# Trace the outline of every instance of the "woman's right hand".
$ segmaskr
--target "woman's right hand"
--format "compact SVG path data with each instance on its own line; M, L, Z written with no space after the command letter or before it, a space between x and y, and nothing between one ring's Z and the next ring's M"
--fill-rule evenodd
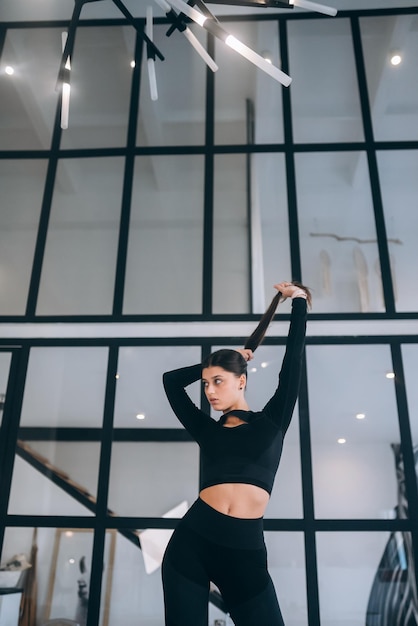
M297 294L295 293L299 291L301 296L306 298L306 292L300 287L293 284L293 283L285 281L274 285L274 288L281 292L284 298L292 297Z

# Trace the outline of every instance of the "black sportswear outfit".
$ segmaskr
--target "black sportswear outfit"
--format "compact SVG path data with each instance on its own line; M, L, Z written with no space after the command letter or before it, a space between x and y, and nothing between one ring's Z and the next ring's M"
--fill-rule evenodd
M209 584L211 580L219 589L236 626L284 626L274 587L267 569L267 557L263 534L263 518L244 519L221 514L199 498L185 515L175 530L165 553L162 570L165 604L166 626L207 626ZM232 411L216 421L193 404L185 390L186 386L201 378L202 368L200 364L165 373L163 377L165 391L175 414L200 447L202 484L201 489L222 483L242 483L256 485L271 493L282 450L283 439L289 425L298 394L306 325L306 299L296 297L292 302L292 313L285 354L276 391L261 412ZM228 415L234 415L247 422L231 429L223 425Z

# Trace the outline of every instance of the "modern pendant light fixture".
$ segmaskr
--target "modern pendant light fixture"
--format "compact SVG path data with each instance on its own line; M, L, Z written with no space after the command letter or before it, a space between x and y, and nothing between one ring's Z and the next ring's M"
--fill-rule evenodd
M179 30L186 38L212 71L216 71L218 66L186 24L185 17L196 23L261 70L283 85L289 86L292 79L286 73L225 30L214 15L210 11L203 0L190 0L186 3L182 0L155 0L172 24L167 34L168 37L175 30ZM69 113L71 57L73 53L77 27L84 4L104 0L74 0L74 8L67 33L63 33L63 49L57 84L57 89L61 90L61 128L67 128ZM162 62L165 58L153 42L153 15L152 8L148 6L144 30L139 20L133 17L121 0L111 0L137 32L147 45L147 62L151 99L155 101L158 97L155 63L157 56ZM333 16L337 13L336 9L308 0L210 0L215 4L256 7L263 8L282 8L291 9L295 6Z

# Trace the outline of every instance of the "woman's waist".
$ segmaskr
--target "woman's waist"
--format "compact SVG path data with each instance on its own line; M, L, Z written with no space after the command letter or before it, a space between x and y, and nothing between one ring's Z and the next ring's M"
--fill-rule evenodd
M269 493L263 488L253 484L237 482L210 485L202 489L200 493L200 498L207 504L217 511L225 515L237 518L248 519L255 519L262 518L269 501Z

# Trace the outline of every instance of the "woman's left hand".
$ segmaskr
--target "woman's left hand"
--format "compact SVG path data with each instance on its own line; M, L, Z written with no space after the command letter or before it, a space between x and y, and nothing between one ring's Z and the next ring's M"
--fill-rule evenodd
M247 362L253 359L254 357L253 351L249 349L237 349L238 352L242 355L246 362Z

